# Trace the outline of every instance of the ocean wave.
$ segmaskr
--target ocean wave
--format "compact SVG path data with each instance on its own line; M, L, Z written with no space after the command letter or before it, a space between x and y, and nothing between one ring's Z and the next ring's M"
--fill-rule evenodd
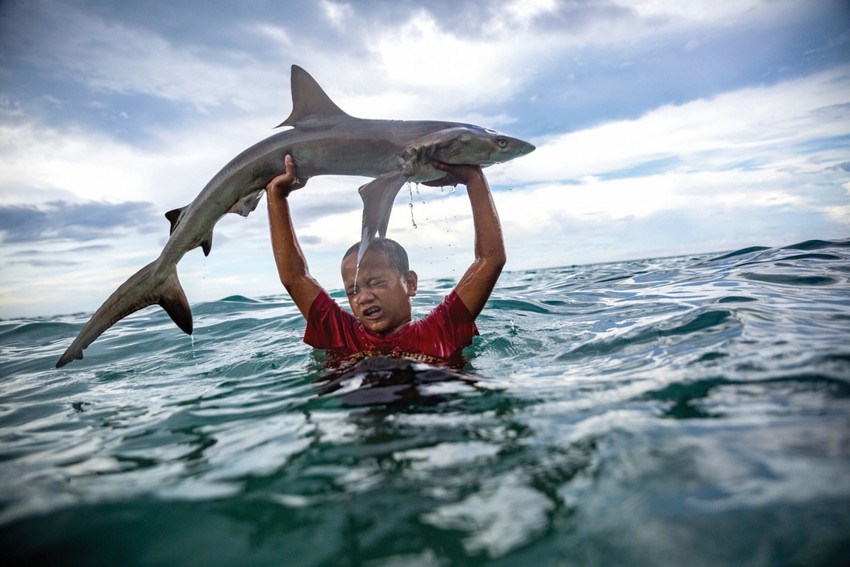
M70 563L107 562L108 549L144 549L153 563L158 549L188 550L198 540L214 556L281 561L326 563L343 553L357 564L393 555L461 564L486 564L495 548L504 564L526 565L541 557L582 557L606 564L669 556L670 545L718 552L718 563L774 564L817 541L818 558L846 554L849 515L850 409L850 240L814 240L783 247L754 246L731 252L504 273L478 323L481 334L464 353L468 361L462 378L422 373L416 364L390 375L366 371L334 376L321 355L303 343L304 321L289 297L230 297L194 305L195 335L184 335L161 309L145 310L121 321L87 349L83 359L56 371L54 362L86 320L86 314L0 323L0 543L19 560L59 554ZM418 316L432 309L454 282L422 280L413 308Z

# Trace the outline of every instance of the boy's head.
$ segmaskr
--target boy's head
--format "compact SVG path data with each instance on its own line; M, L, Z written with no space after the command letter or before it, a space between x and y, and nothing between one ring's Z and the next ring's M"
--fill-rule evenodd
M358 269L357 264L357 252L361 243L356 243L344 254L341 268L344 285L351 309L356 318L370 331L377 334L384 335L394 332L411 321L411 311L410 298L416 295L418 279L416 273L410 270L407 254L403 247L393 240L380 238L371 240Z
M406 274L409 270L409 262L406 250L398 243L392 239L384 238L375 238L370 240L367 247L367 251L381 251L387 254L390 265L396 269L400 275ZM350 255L358 253L360 242L356 242L347 250L343 257L343 263Z

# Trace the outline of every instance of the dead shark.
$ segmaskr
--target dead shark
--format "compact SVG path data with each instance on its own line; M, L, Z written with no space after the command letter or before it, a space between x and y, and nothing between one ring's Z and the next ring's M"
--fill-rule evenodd
M232 212L247 217L256 207L268 182L283 172L284 154L291 154L296 162L296 175L301 182L318 175L349 175L375 178L358 189L364 203L361 236L361 255L370 239L376 235L385 236L393 202L401 187L407 182L433 182L444 177L446 173L433 167L434 160L452 164L474 164L485 166L508 161L534 151L533 145L492 130L469 124L435 121L407 121L364 119L352 117L340 109L305 70L293 64L291 71L292 112L281 125L292 128L273 135L240 153L219 171L189 205L165 213L172 226L170 236L159 257L133 275L112 294L94 314L57 362L57 368L83 357L82 351L117 321L149 305L160 304L183 332L191 335L193 328L191 309L177 276L176 266L186 252L199 246L207 256L212 248L212 228L225 213Z

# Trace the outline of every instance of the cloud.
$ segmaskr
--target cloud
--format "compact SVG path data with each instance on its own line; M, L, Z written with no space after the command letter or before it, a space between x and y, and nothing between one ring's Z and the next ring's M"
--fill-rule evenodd
M11 266L16 265L26 265L37 268L53 268L74 266L80 264L80 262L71 260L55 259L29 258L31 259L16 260L12 260L7 263Z
M41 208L27 205L0 205L0 233L2 240L5 244L45 241L86 241L106 237L123 231L144 229L151 224L154 208L151 203L132 202L116 204L98 202L80 203L70 203L63 201L54 201Z
M571 2L550 0L391 2L278 2L259 0L223 4L212 11L203 1L126 3L35 1L0 3L0 236L3 240L0 313L47 311L92 308L137 268L156 257L168 233L163 211L189 203L232 157L267 135L290 112L289 64L303 65L345 111L368 118L461 120L497 128L536 143L538 151L518 161L487 169L505 229L511 269L608 260L846 236L849 226L846 144L850 117L845 3L792 0L695 1L684 4L676 0ZM218 224L210 258L194 251L180 263L181 277L192 301L234 293L278 293L264 210L246 219L227 214ZM465 193L421 188L411 211L403 188L390 223L390 234L409 245L423 277L461 274L471 259L471 221ZM359 235L361 202L356 190L364 178L317 177L292 198L293 219L315 275L326 273L329 286L337 283L339 254ZM67 253L79 243L108 247Z
M672 168L708 171L776 167L793 168L802 173L837 166L847 158L839 139L850 134L850 66L838 69L770 86L746 88L707 99L699 99L680 105L668 105L651 111L636 119L609 122L596 127L551 137L537 142L538 149L527 157L504 166L505 180L512 181L576 180L588 176L603 176L627 171L639 176L638 168L645 166L654 171L658 163L668 162ZM809 161L811 143L825 142L820 160L827 160L826 165Z
M85 255L95 252L101 254L110 252L113 248L111 245L95 244L62 249L26 249L14 251L6 255L7 259L5 263L9 266L19 266L24 265L39 268L62 268L80 265L82 261L68 259L72 257L76 258L80 254Z
M256 62L238 52L224 50L209 44L202 50L177 44L157 32L116 19L106 19L98 11L62 3L36 1L25 6L17 6L9 9L17 24L4 26L5 44L12 53L20 54L21 62L52 74L53 78L81 83L92 92L113 93L125 95L144 95L193 104L199 109L225 104L243 107L250 104L248 99L241 96L239 87L245 79L245 72L260 70ZM218 56L210 58L210 48Z
M64 253L83 253L96 252L101 253L109 251L113 248L111 245L103 244L93 244L89 245L75 246L74 247L62 249ZM33 257L42 256L49 253L42 249L23 249L10 253L8 257Z

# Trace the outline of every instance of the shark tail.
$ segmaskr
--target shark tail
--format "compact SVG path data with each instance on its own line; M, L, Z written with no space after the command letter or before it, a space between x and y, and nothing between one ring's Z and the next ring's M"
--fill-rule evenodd
M172 266L164 278L155 278L158 261L154 261L140 270L119 287L94 314L56 364L57 369L74 360L83 359L82 351L114 324L128 315L150 305L158 304L162 306L179 328L188 334L193 332L193 323L191 310L184 292L177 277L176 266Z

